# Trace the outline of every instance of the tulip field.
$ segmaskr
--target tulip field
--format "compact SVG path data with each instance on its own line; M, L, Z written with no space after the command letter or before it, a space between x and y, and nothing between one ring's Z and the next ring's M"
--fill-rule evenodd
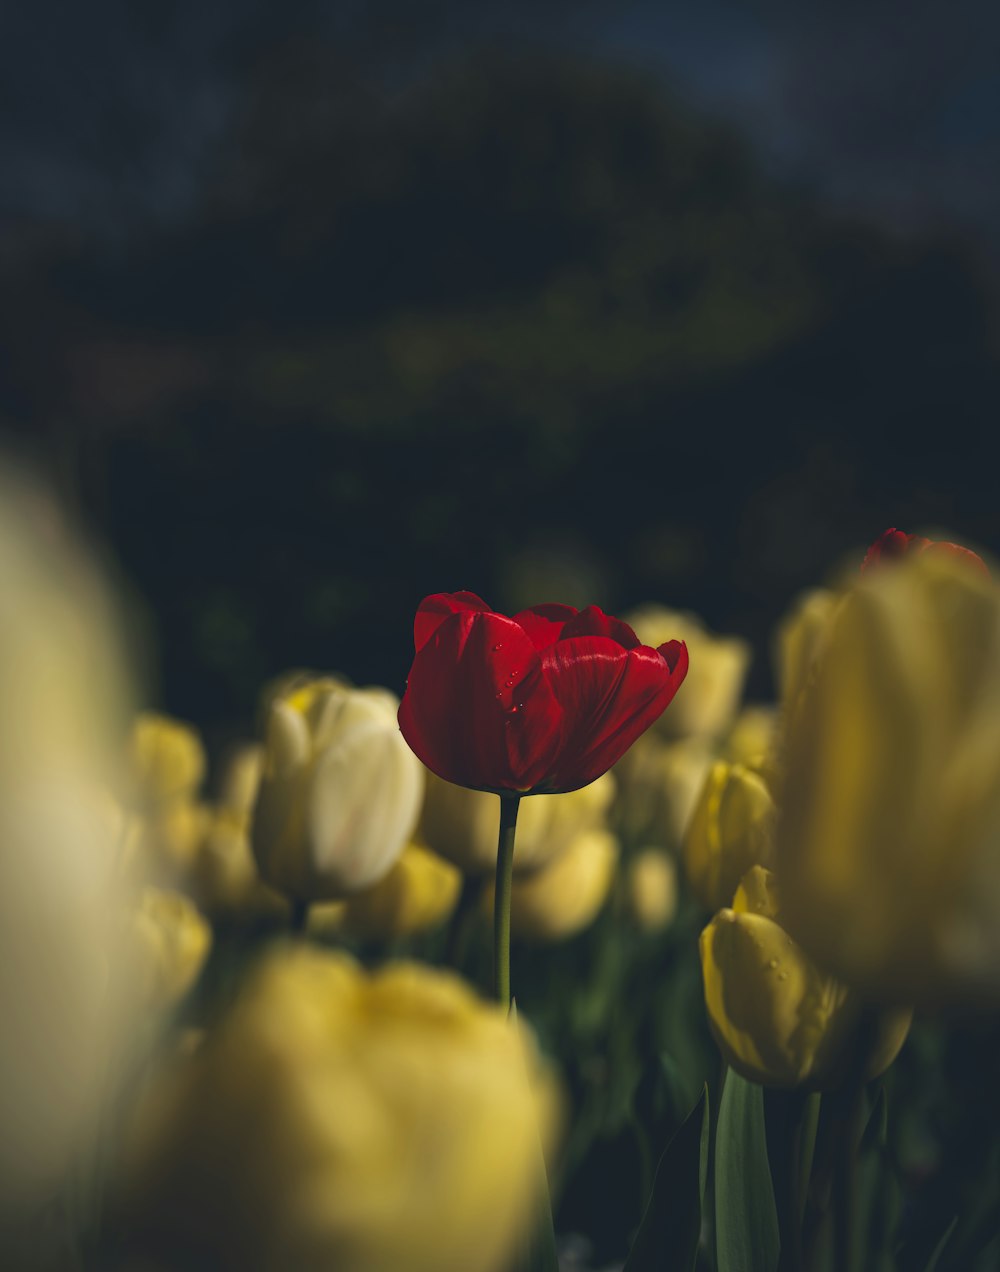
M0 1268L91 1272L985 1272L1000 1264L1000 575L991 559L954 540L888 529L789 606L772 639L776 701L745 701L750 645L652 597L616 616L551 597L509 616L472 591L428 595L414 613L412 666L405 685L357 686L349 666L291 669L261 686L257 729L219 749L147 693L119 595L51 495L12 470L0 474L0 955Z

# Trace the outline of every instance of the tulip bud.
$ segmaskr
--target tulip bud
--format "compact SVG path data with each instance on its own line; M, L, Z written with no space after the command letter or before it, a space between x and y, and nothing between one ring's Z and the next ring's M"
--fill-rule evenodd
M200 736L192 726L154 712L143 712L134 721L129 748L129 755L138 806L148 812L155 812L176 801L189 801L193 799L204 778L206 767L206 756Z
M200 973L209 954L212 938L211 927L190 900L181 894L152 887L144 888L132 919L139 981L143 1002L156 1011L172 1007L189 991Z
M742 882L731 909L722 909L702 932L700 943L706 1006L711 1029L727 1062L746 1079L768 1086L826 1088L839 1084L849 1064L863 1007L860 997L818 968L780 924L781 911L773 878L763 867L755 867ZM911 1012L887 1012L878 1024L878 1036L867 1057L867 1077L875 1077L891 1064L906 1038Z
M777 835L777 856L787 897L789 931L840 978L883 1000L936 1005L954 998L1000 1003L1000 588L984 571L957 554L927 550L885 568L869 570L844 599L833 620L813 682L788 728L785 794Z
M567 939L587 927L596 917L608 896L614 879L619 852L617 837L600 829L583 832L553 861L537 871L515 877L512 884L511 901L511 932L526 941L553 942ZM493 889L487 889L483 906L493 910Z
M688 881L700 901L709 909L720 909L730 902L741 877L754 865L765 865L771 862L775 809L774 802L763 777L743 765L718 761L712 767L690 822L684 844L683 857Z
M629 862L626 879L626 893L630 915L641 931L653 934L665 930L674 918L677 906L677 874L674 859L666 853L657 849L648 849L639 853Z
M346 956L303 945L275 950L259 964L236 1004L196 1050L162 1077L135 1121L122 1173L128 1224L137 1254L152 1252L179 1267L238 1268L247 1272L281 1272L293 1268L335 1268L340 1272L442 1272L503 1272L531 1221L539 1134L551 1143L555 1111L553 1085L525 1029L511 1025L502 1009L480 1002L456 977L415 964L395 964L369 976Z
M437 927L447 919L456 905L461 887L461 874L457 868L417 842L410 842L387 875L372 887L340 903L328 903L313 907L309 916L309 931L332 930L365 940L389 941L411 937Z
M678 690L670 710L659 719L654 727L663 737L677 738L696 736L716 741L725 734L736 715L751 657L750 645L738 637L719 637L708 631L695 615L678 613L656 605L647 605L635 610L626 620L643 643L655 645L669 638L680 640L687 645L690 663L684 683Z
M413 832L425 783L421 766L400 735L396 722L396 698L382 689L348 689L333 681L317 680L273 701L268 726L264 770L253 820L253 849L263 880L289 896L304 901L332 899L369 887L388 872Z
M497 851L497 796L453 785L437 777L428 770L421 824L422 835L433 850L455 864L466 874L492 874L496 867ZM616 781L610 773L573 792L523 799L520 804L514 864L515 873L537 870L560 855L582 831L601 826L615 795Z

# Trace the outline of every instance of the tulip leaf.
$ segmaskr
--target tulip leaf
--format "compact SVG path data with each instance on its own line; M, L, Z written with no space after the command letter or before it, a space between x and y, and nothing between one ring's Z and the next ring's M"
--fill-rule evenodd
M955 1215L942 1235L934 1249L925 1267L923 1272L935 1272L942 1256L958 1224L959 1216Z
M775 1199L768 1161L762 1088L730 1070L726 1076L721 1098L716 1136L715 1186L716 1194L716 1239L718 1272L774 1272L777 1266L780 1246Z
M660 1159L645 1212L624 1268L624 1272L690 1272L694 1268L701 1228L702 1206L706 1179L709 1137L708 1094L706 1087L694 1108L669 1142Z

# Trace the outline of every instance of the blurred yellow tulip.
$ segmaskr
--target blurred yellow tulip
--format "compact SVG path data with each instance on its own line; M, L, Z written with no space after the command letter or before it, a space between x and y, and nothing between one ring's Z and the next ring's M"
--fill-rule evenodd
M234 923L268 917L283 917L289 914L289 904L286 898L261 879L250 843L248 814L223 805L211 811L191 867L190 886L201 908L214 919Z
M731 909L722 909L704 929L700 941L706 1007L711 1028L726 1061L745 1078L767 1086L825 1088L838 1085L851 1065L863 1008L862 999L815 965L783 928L777 890L771 873L759 865L749 872L738 889ZM883 1012L865 1062L867 1077L875 1077L891 1064L905 1040L911 1017L910 1011Z
M690 660L688 672L668 711L663 713L652 728L661 735L674 738L695 736L717 740L727 732L737 712L751 656L750 646L742 638L717 636L709 631L695 615L673 611L656 605L645 605L624 616L642 643L656 647L670 639L683 640L687 646Z
M201 972L211 948L212 932L207 921L188 898L179 893L153 887L142 889L133 917L134 956L137 962L139 987L143 1003L156 1011L172 1007L188 992Z
M264 748L258 743L243 743L232 749L225 760L219 785L219 803L222 807L240 813L251 814L256 799L264 766Z
M866 574L843 599L826 634L810 686L788 727L783 807L777 834L777 861L785 890L788 928L811 954L844 980L883 1000L933 1005L960 999L1000 1003L1000 587L981 570L950 554L927 552Z
M728 906L742 876L752 865L770 865L773 853L775 806L767 785L760 774L743 765L720 760L712 766L689 824L683 850L685 872L693 891L706 908L713 910Z
M370 888L342 902L321 904L312 908L309 915L309 931L333 930L362 939L388 941L410 937L437 927L448 918L457 903L462 881L461 871L418 842L411 842L386 876Z
M300 945L275 949L259 964L237 1003L192 1055L166 1074L137 1117L123 1171L129 1227L138 1250L151 1250L171 1268L210 1267L221 1272L284 1272L288 1269L332 1269L347 1272L504 1272L532 1214L539 1136L550 1143L555 1119L554 1086L528 1035L495 1006L481 1003L457 977L416 964L395 964L369 976L345 955Z
M387 689L349 689L333 679L310 681L273 700L268 725L264 769L253 817L252 844L263 880L299 902L333 899L368 888L392 868L414 828L423 795L424 770L399 733L396 717L398 701Z
M144 813L155 813L175 801L192 801L203 782L207 765L204 747L199 733L191 726L168 716L153 712L143 712L135 719L129 744L129 758L137 808Z
M609 895L614 878L619 854L618 839L606 829L593 829L580 833L557 858L537 871L516 876L512 882L511 905L511 931L514 936L527 941L554 942L569 938L592 923ZM483 906L492 914L494 891L492 887L484 893Z
M764 766L776 747L778 728L778 710L771 706L756 705L746 707L738 716L722 747L723 757L733 762L745 764L756 770Z
M499 819L499 807L496 795L456 786L428 772L421 821L421 835L433 850L459 867L466 874L491 874L496 868ZM522 799L519 810L514 861L514 872L534 871L558 857L580 832L601 826L615 796L616 780L610 773L573 792Z
M660 849L650 848L636 854L628 864L626 875L626 894L629 912L636 925L646 933L655 933L666 929L674 918L677 907L677 872L674 858Z
M639 738L613 770L619 789L613 812L615 825L628 843L658 845L673 851L679 851L703 786L713 763L715 751L704 739L694 738L669 742L650 730Z

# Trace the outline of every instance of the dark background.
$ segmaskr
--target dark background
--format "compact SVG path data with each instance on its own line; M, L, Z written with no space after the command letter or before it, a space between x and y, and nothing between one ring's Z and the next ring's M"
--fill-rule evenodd
M970 541L1000 549L993 439L998 391L996 300L1000 246L998 9L981 3L657 3L640 0L346 3L186 0L168 7L102 0L79 6L41 0L0 9L0 429L49 473L115 556L158 669L149 694L217 736L248 728L261 681L289 665L326 667L402 689L410 657L411 613L425 592L471 588L501 609L543 600L596 601L613 611L650 598L701 612L714 627L746 634L758 650L751 691L768 692L767 634L793 594L886 527L944 526Z

